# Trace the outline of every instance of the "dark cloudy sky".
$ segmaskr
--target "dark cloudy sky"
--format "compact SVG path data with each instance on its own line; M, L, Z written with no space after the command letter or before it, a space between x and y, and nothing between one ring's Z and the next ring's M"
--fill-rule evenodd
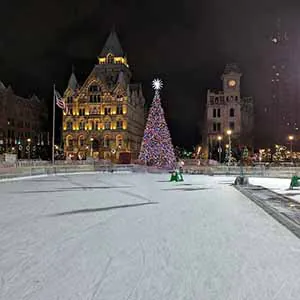
M286 27L297 35L297 31L300 26L300 1L282 0L177 0L169 1L117 0L53 0L49 1L33 0L1 0L0 33L0 78L6 85L11 84L16 92L25 96L34 92L51 102L51 89L54 81L62 92L65 87L73 64L79 81L83 81L91 70L114 23L122 45L127 54L136 81L142 81L148 102L152 100L150 85L153 77L159 75L164 79L166 85L163 95L163 99L174 142L187 145L195 144L199 139L199 122L207 88L219 87L219 78L226 63L234 61L240 63L244 76L244 94L254 94L255 72L267 55L268 36L275 27L277 17L281 17Z

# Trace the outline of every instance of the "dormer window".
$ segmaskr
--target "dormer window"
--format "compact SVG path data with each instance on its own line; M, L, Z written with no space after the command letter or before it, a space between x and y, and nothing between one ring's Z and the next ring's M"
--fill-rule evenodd
M97 85L90 85L89 88L89 92L93 92L94 93L95 92L99 92L100 91L100 87Z
M107 57L107 63L109 64L113 64L114 62L114 58L112 54L108 54Z

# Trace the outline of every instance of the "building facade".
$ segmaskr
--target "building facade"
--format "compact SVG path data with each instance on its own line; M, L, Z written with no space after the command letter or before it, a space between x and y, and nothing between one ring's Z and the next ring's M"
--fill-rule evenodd
M123 51L116 33L112 30L98 58L98 63L87 78L82 86L78 85L75 75L72 73L66 90L64 94L64 98L67 108L63 116L63 130L64 150L66 157L78 159L83 159L89 157L112 160L116 162L121 161L125 157L132 159L137 159L141 144L144 130L145 120L145 100L142 91L141 84L132 84L131 79L132 75L125 55Z
M230 133L230 141L236 146L243 144L252 147L253 117L253 100L251 97L243 98L241 96L241 79L242 75L237 65L235 64L228 64L225 68L224 72L221 78L223 83L223 89L219 91L214 91L208 90L207 97L205 118L204 143L208 158L215 158L219 151L225 152L225 146L229 141L228 133Z
M275 144L284 145L288 143L288 135L295 135L294 145L297 146L297 140L300 140L300 118L299 95L300 70L298 61L299 59L298 51L299 47L299 40L297 28L291 27L287 27L287 23L278 18L276 24L274 23L272 32L267 33L264 46L265 50L260 69L256 71L257 73L257 81L254 87L255 99L258 99L258 104L256 110L256 118L255 123L259 129L256 135L257 144L261 147L273 148Z
M49 144L49 134L47 131L47 106L45 102L34 95L30 98L26 98L18 96L15 94L11 87L5 87L1 81L0 83L0 154L7 152L18 154L19 158L37 158L40 156L38 152L40 147Z

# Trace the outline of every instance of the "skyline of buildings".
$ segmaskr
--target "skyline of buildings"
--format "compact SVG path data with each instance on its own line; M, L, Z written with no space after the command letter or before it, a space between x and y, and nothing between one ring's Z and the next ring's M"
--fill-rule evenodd
M279 19L276 25L268 37L268 55L263 63L262 68L264 71L257 75L259 83L255 87L259 92L252 98L248 98L249 105L241 105L240 110L244 117L241 117L241 121L247 124L251 124L251 118L255 120L254 135L250 133L251 129L247 134L249 140L240 142L243 144L253 144L256 148L263 147L269 147L275 144L288 144L287 137L291 134L295 136L295 145L299 138L300 120L299 99L299 68L297 67L296 50L298 41L293 34L287 30ZM14 136L6 125L5 130L5 136L2 134L4 142L12 147ZM125 65L128 63L125 55L116 63ZM110 58L106 57L102 57L102 63L99 59L99 65L107 63ZM76 77L73 73L69 82L68 87L74 83L74 77L77 85ZM245 120L249 109L254 116ZM88 126L84 125L84 129L92 127L90 120L87 121ZM102 126L105 122L100 118L97 122ZM140 93L139 87L133 92ZM87 91L88 96L91 96L92 91ZM111 126L116 121L111 118ZM243 125L244 131L250 127ZM71 103L67 103L71 110L74 109L70 107ZM94 91L95 96L101 96ZM203 126L201 131L205 130L205 126ZM172 106L172 101L167 104ZM203 135L203 141L205 144L205 138ZM116 75L114 74L114 80L116 80ZM225 127L221 123L220 127ZM132 140L130 144L135 144ZM95 107L100 106L96 103ZM246 98L244 98L244 103L246 102ZM68 91L72 93L72 89ZM100 117L102 116L100 109ZM254 136L254 143L252 141Z

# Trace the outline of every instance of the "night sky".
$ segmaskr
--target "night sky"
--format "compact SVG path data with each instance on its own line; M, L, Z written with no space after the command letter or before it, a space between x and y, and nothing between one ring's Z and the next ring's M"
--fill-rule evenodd
M78 81L82 83L93 67L111 29L114 24L123 48L127 54L134 80L143 83L144 93L148 102L152 102L151 80L158 75L164 80L165 86L162 96L167 119L175 145L190 146L199 142L203 107L206 100L205 92L209 88L221 88L220 76L227 62L237 62L243 71L242 94L255 96L260 88L257 71L268 54L269 37L276 27L276 18L281 17L286 27L296 36L300 35L300 1L282 0L207 0L137 1L133 0L105 1L59 0L43 1L37 0L1 1L0 35L0 79L7 85L11 84L15 92L23 96L28 96L34 93L51 103L51 92L54 81L61 92L65 89L73 64Z

